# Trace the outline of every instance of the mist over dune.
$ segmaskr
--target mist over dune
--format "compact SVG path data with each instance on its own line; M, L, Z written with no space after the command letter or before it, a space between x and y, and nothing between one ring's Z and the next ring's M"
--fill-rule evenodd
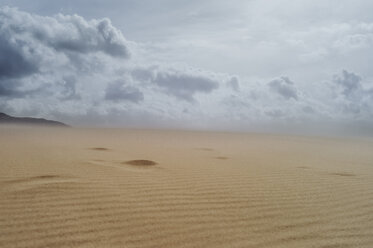
M7 125L27 125L46 126L63 127L67 127L69 126L63 123L51 120L42 119L38 118L24 117L16 117L10 116L4 113L0 113L0 124Z

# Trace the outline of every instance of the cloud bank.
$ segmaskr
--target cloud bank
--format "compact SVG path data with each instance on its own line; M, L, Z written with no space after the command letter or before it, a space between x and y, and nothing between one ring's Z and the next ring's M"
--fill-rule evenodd
M142 44L127 40L119 29L113 26L109 19L87 20L77 15L67 15L43 16L32 14L14 8L2 7L0 13L0 110L15 115L29 115L55 119L75 125L169 127L192 128L214 128L249 130L268 126L268 128L301 126L310 123L317 123L335 125L361 126L373 123L373 88L369 78L365 78L346 68L338 68L333 74L326 74L324 79L308 83L303 82L301 78L293 79L288 74L270 78L241 76L210 71L186 65L167 63L154 59L154 55L147 53L153 49ZM346 46L346 42L355 46L369 46L367 37L351 35L333 44L337 47ZM313 60L321 54L305 54L304 60Z

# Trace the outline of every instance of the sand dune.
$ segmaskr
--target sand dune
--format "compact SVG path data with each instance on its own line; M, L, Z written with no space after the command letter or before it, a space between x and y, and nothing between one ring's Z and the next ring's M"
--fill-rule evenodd
M373 247L373 140L299 137L269 135L113 129L75 129L0 127L0 247L18 248L57 247L266 247L319 247L324 248Z

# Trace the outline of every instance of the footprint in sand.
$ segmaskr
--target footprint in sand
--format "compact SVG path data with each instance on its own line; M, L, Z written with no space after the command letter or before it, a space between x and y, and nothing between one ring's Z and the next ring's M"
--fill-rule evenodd
M215 150L211 148L207 148L203 147L201 148L195 148L196 150L205 151L211 152Z
M310 167L306 166L298 166L297 168L306 170L311 169Z
M334 173L329 173L329 175L339 176L344 177L355 177L356 175L352 173L342 172L336 172Z
M64 176L58 175L51 175L47 174L49 175L43 175L31 177L22 178L6 181L2 183L2 189L13 191L25 190L34 188L51 184L62 183L69 183L74 181L72 178Z

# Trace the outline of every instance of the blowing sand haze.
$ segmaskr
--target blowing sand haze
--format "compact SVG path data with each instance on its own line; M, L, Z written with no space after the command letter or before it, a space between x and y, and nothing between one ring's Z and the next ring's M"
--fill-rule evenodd
M371 248L373 243L373 171L372 140L317 138L306 137L229 133L110 129L77 129L0 127L0 152L1 156L0 175L0 247L14 248L61 247L263 247L306 247L338 248L351 247Z

